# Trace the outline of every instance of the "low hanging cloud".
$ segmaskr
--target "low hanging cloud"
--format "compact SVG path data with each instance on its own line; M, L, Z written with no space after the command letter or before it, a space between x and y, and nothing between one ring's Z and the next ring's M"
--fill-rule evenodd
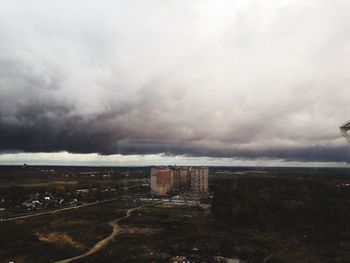
M327 1L323 0L247 1L103 1L25 1L3 1L0 16L0 152L58 152L114 154L148 154L165 153L171 155L252 158L276 158L297 161L350 161L349 151L344 139L340 137L338 126L350 117L349 69L350 65L350 23L347 11L350 5L346 0Z

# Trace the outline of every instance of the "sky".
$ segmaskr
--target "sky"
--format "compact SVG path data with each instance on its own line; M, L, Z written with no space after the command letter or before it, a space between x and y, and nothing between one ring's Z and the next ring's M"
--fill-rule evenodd
M135 165L162 164L255 165L270 165L343 166L350 162L350 149L339 131L339 126L350 119L349 69L350 65L350 2L346 0L215 0L149 0L107 1L88 0L62 1L34 0L1 0L0 19L0 164L32 163L37 164Z

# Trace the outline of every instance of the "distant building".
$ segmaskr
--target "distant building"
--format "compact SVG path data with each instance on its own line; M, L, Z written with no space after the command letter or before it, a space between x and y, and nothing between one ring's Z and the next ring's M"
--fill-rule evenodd
M189 168L187 167L182 167L172 166L174 167L170 167L170 168L172 172L172 183L173 181L172 189L176 191L179 191L189 189L190 185L190 179Z
M172 177L172 173L169 167L152 167L151 170L151 191L156 194L161 195L166 195L171 189L173 181Z
M206 194L208 193L208 167L191 167L190 172L190 176L191 180L190 184L191 188L191 192L195 193Z
M171 192L191 191L191 192L199 194L204 194L208 193L208 167L188 167L166 166L161 166L157 167L151 167L151 192L158 195L165 195Z

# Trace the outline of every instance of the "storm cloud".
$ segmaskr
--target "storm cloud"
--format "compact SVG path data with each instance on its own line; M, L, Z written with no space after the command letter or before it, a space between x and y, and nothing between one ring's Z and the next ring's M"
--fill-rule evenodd
M0 13L0 152L57 152L113 154L152 154L163 153L171 155L250 158L275 158L296 161L317 161L348 162L350 158L346 142L340 135L338 126L350 118L349 70L350 66L350 20L348 13L350 2L345 0L325 1L302 0L182 1L178 0L146 1L28 1L4 0Z

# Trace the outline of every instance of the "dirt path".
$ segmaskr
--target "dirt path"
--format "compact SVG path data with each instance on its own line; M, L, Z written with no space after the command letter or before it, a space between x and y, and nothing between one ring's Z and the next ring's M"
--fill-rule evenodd
M143 207L145 205L137 207L128 209L125 216L109 222L113 229L112 233L107 237L97 243L88 251L83 254L70 258L53 262L56 263L66 263L71 262L75 260L83 258L95 253L101 249L114 239L120 231L120 226L119 228L118 222L123 219L130 217L130 216L132 212L139 209Z

